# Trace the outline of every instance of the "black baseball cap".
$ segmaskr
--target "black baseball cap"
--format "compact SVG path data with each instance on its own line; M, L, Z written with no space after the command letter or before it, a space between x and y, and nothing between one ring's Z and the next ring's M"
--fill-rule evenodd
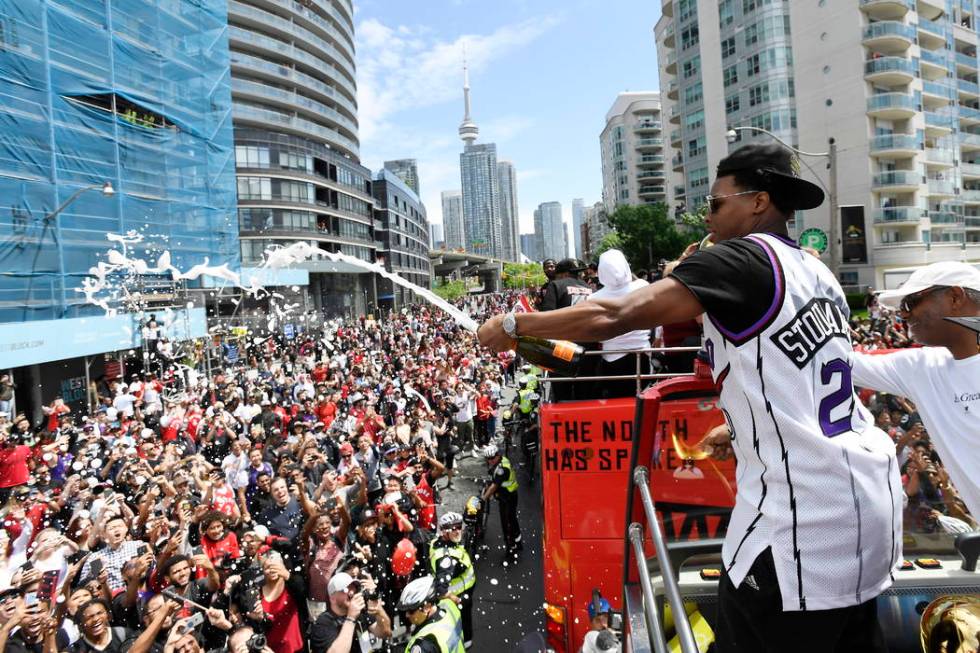
M587 269L587 265L579 259L575 258L566 258L557 263L555 270L556 273L568 273L579 272Z
M743 172L755 177L755 186L752 190L766 191L779 197L779 205L796 210L805 210L815 208L822 204L825 196L823 190L817 185L798 176L798 162L792 152L783 146L772 144L751 144L740 147L718 163L716 174L718 178Z

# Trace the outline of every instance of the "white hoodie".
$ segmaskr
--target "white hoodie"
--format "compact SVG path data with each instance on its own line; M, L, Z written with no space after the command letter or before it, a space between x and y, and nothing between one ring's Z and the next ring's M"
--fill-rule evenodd
M598 267L598 275L602 288L588 297L589 300L618 298L628 294L635 290L648 285L647 281L640 279L634 280L628 263L623 253L615 249L609 249L600 256ZM607 350L638 350L650 347L650 329L643 329L629 332L602 342L602 349ZM610 362L617 360L627 354L604 354L603 358Z

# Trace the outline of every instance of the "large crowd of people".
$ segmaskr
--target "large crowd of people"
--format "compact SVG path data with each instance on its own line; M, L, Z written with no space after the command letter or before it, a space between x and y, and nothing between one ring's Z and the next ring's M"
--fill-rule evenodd
M246 335L226 339L228 360L205 373L201 348L180 352L164 341L142 372L92 383L93 411L80 415L59 399L46 406L40 424L23 414L8 415L14 390L7 376L0 379L0 651L167 652L214 650L273 653L400 650L432 620L457 610L466 642L472 641L473 562L461 544L462 506L444 505L439 494L452 487L458 458L465 456L501 462L494 443L503 387L520 379L512 353L494 354L439 310L418 304L380 318L335 319L299 334ZM864 390L858 394L896 444L906 496L906 529L923 533L970 531L978 526L954 488L913 405L903 398ZM901 320L870 304L869 317L851 320L852 341L864 352L912 345ZM517 295L505 292L466 300L476 319L507 311L517 303ZM513 507L502 511L509 555L521 548ZM510 468L494 469L485 498L496 488L505 509ZM597 276L586 272L582 287L601 288L602 267ZM646 334L646 345L664 341L660 331Z
M505 375L512 376L513 357L492 355L441 311L416 305L378 319L333 320L293 337L247 335L232 339L235 364L213 364L209 377L198 349L163 357L154 352L143 372L98 380L92 389L97 405L89 414L74 413L60 397L46 407L40 424L23 414L0 416L0 651L268 651L282 653L403 649L422 607L400 606L399 599L412 581L431 577L433 595L452 594L462 609L468 640L472 637L472 562L459 545L462 506L442 505L440 493L452 487L457 458L470 455L494 464L492 443ZM499 293L471 300L468 307L477 318L507 308L513 297Z

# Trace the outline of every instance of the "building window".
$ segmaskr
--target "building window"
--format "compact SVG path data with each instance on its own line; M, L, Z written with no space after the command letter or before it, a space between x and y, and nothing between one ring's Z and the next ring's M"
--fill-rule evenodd
M681 49L686 50L699 43L699 30L697 25L693 24L683 30L681 34Z
M706 136L702 135L697 138L688 141L687 154L689 160L702 155L706 152L705 137Z
M726 97L725 101L726 107L726 114L734 113L740 110L740 96L737 94L730 96Z
M726 26L732 24L734 20L734 0L722 0L719 4L719 24L722 29Z
M699 74L700 68L700 55L692 57L690 60L684 62L683 67L683 77L686 79Z
M773 16L768 16L746 27L744 32L745 38L745 45L749 47L759 42L767 43L780 36L786 36L790 34L790 19L788 15L777 15Z
M250 200L267 200L272 199L272 188L271 179L264 177L247 177L237 177L237 186L239 199Z
M735 54L736 50L735 37L730 37L721 42L721 54L724 59Z
M704 123L704 110L700 109L685 116L684 120L686 129L690 131L703 127Z
M708 170L706 167L702 167L690 172L689 177L689 182L692 189L707 186L708 182Z
M750 77L775 69L782 69L792 65L792 53L789 47L778 46L769 48L757 54L753 55L746 60L746 75Z
M697 83L686 88L684 94L685 104L691 104L696 103L701 101L703 97L703 86L701 82L697 82Z
M727 87L737 83L738 81L737 65L733 65L724 69L723 74L723 78L724 86Z
M749 105L752 106L773 100L780 100L794 97L795 92L793 80L789 79L777 79L768 81L750 88L748 92L749 94Z
M240 168L269 168L270 164L269 148L265 147L251 146L235 146L236 160L236 165Z
M678 0L677 9L678 16L677 21L682 22L697 16L697 0Z
M785 4L787 0L743 0L743 14L747 14L755 10L755 9L778 4Z

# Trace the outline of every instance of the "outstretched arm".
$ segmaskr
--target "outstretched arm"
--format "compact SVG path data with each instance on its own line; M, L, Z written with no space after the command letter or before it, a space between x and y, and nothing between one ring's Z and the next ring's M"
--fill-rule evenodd
M642 329L689 320L703 313L704 309L692 293L676 279L669 277L637 290L621 298L582 301L571 307L552 311L517 314L517 331L519 335L587 342L602 341L633 330ZM513 348L513 342L502 329L503 316L498 315L485 322L479 330L481 344L498 351Z

